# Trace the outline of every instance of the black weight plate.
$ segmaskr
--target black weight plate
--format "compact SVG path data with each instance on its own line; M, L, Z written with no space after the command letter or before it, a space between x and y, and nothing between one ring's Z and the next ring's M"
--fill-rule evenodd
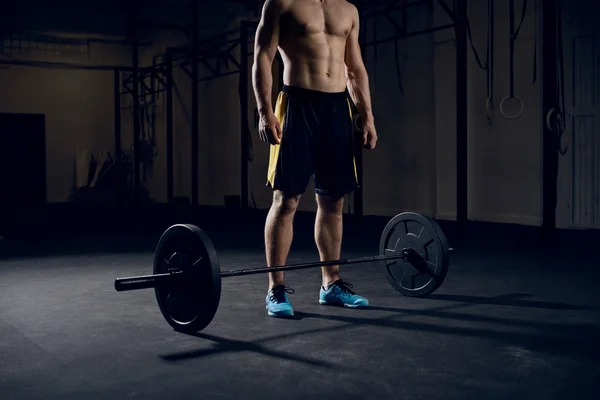
M406 212L398 215L390 220L383 231L380 241L380 255L385 256L402 254L403 249L412 248L425 260L426 272L420 271L405 259L382 260L386 277L391 285L401 294L412 297L422 297L432 293L440 287L447 274L449 266L450 253L446 237L437 222L432 219L413 212Z
M216 251L209 237L197 226L180 224L172 226L165 231L159 241L155 252L154 267L154 274L167 273L173 269L182 271L181 277L168 286L160 286L155 288L155 293L160 310L166 321L177 331L188 333L193 333L201 330L208 326L214 317L220 302L221 288L221 273Z

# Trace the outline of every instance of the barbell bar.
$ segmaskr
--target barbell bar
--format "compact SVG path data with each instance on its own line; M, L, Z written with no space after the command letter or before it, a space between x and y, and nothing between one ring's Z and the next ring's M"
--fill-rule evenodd
M282 271L286 271L328 266L356 264L369 262L384 261L398 259L407 259L412 256L417 257L414 253L414 249L407 249L401 255L389 256L371 256L365 257L302 263L270 267L248 269L224 271L220 273L221 278L267 273ZM140 276L121 278L115 279L115 289L118 291L128 291L156 287L160 285L169 285L179 278L185 273L180 270L174 270L169 273L155 274Z
M380 262L384 267L384 273L389 283L401 294L411 297L422 297L432 293L440 287L447 274L451 249L442 230L434 220L416 213L406 212L397 215L388 222L380 238L379 255L365 257L309 262L269 267L221 271L217 254L212 242L203 230L196 226L183 224L173 225L162 234L155 252L153 274L121 278L117 278L113 284L118 292L154 288L160 311L167 322L176 330L187 333L193 333L205 328L214 319L220 300L222 278L328 266Z

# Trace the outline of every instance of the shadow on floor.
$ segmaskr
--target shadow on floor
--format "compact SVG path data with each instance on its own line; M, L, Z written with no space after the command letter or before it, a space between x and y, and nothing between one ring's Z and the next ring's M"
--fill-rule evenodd
M214 343L214 347L209 349L205 349L163 356L161 358L166 361L171 362L177 362L205 357L221 353L238 352L254 352L259 354L306 364L312 366L327 368L339 368L335 364L319 359L315 359L287 352L270 349L262 344L262 343L278 339L283 339L297 335L293 334L280 335L276 337L253 341L236 340L202 333L197 333L192 335L199 338L210 341Z
M471 304L482 305L494 305L543 309L556 310L596 310L595 308L579 305L543 301L529 300L523 300L522 298L531 295L523 293L519 293L506 296L494 297L488 297L464 295L438 294L432 294L426 297L427 299Z
M437 308L420 310L385 307L370 307L356 312L355 316L335 315L296 311L295 320L307 320L314 319L335 321L342 324L322 328L318 328L271 336L251 341L224 338L199 332L193 336L216 343L213 348L170 355L161 357L166 361L173 362L209 356L225 352L235 352L248 351L316 366L331 368L337 366L322 360L316 360L284 352L269 349L265 344L269 342L286 340L293 337L338 331L351 328L358 329L365 326L444 335L458 335L478 339L495 341L506 346L517 346L542 353L565 355L581 359L594 360L600 351L600 344L597 340L600 335L600 324L537 321L453 312L447 310L458 306L465 307L457 304ZM439 300L462 301L473 304L483 304L568 310L585 310L590 308L564 304L522 300L509 297L524 297L523 293L497 298L487 298L475 296L460 296L438 295ZM399 320L403 317L426 317L433 318L439 323L429 323ZM394 314L376 318L364 317L372 311L387 312ZM480 326L456 326L456 324L444 324L445 320L450 320L477 324ZM496 324L498 328L484 328L483 324Z

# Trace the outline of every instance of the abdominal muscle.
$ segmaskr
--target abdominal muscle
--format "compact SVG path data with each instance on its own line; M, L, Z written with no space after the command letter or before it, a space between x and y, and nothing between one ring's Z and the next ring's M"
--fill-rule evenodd
M298 87L325 92L343 92L346 88L346 73L344 60L345 40L338 37L333 37L321 32L294 39L294 43L282 43L279 48L284 64L283 81L285 85Z

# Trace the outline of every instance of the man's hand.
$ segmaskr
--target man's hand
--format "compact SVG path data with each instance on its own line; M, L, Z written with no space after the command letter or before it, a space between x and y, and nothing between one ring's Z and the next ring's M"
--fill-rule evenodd
M360 23L358 11L355 6L352 6L353 16L353 27L347 39L346 46L345 60L347 79L347 85L348 91L363 121L361 128L363 147L371 150L376 147L377 135L374 122L369 86L369 78L362 57L359 42L359 35Z
M367 149L371 150L375 149L378 138L376 131L374 121L365 121L362 127L363 143L363 147Z
M263 140L273 144L279 142L281 134L277 135L277 128L281 132L279 125L273 113L273 109L271 100L273 80L272 71L272 64L279 45L280 17L282 10L282 0L265 0L263 7L261 19L256 29L254 51L254 62L252 68L252 78L254 93L256 98L256 102L260 115L259 133L262 141Z
M281 144L282 132L281 125L276 117L273 112L269 112L260 115L259 127L259 136L261 140L270 144Z

